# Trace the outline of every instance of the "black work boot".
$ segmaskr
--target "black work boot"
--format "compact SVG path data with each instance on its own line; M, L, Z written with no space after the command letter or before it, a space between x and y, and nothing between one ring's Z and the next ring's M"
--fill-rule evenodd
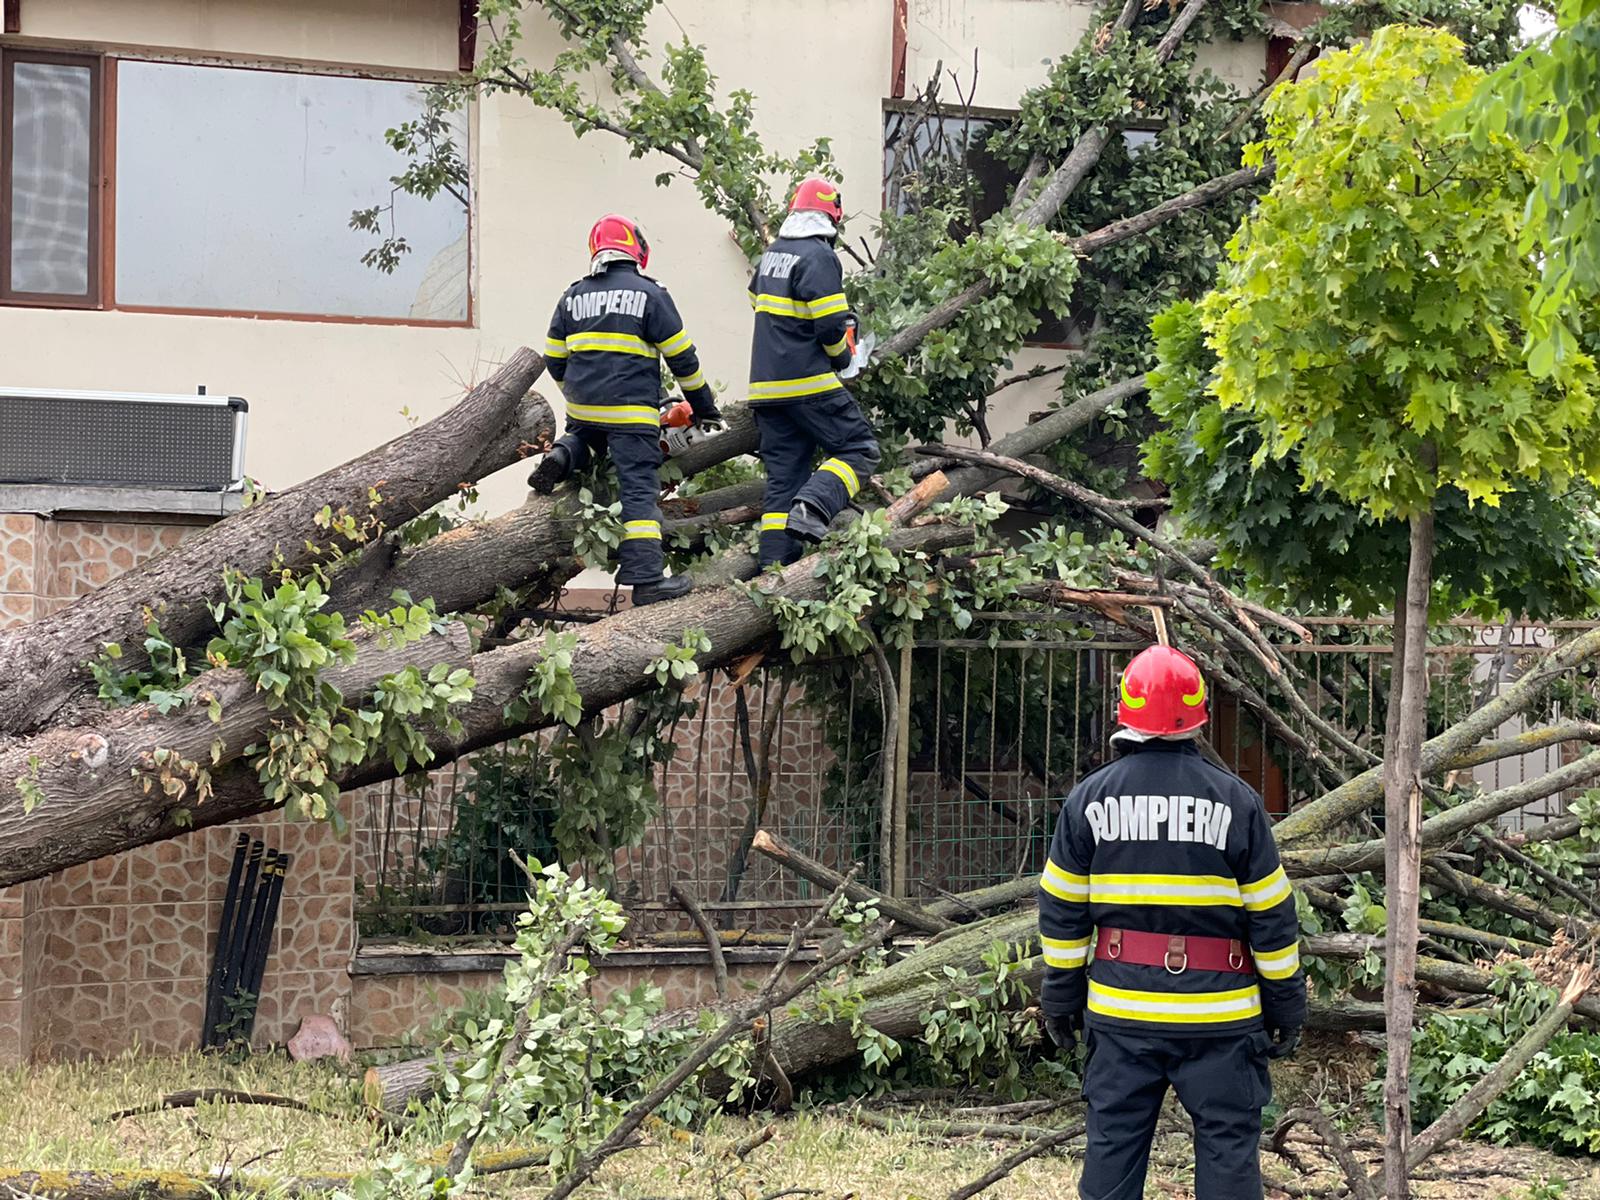
M693 589L693 581L688 575L664 577L652 582L634 585L632 589L632 605L638 607L679 598L688 594Z
M819 543L828 532L830 523L823 513L804 500L797 500L792 503L787 520L787 532L804 542L811 544Z
M572 456L566 446L558 444L545 454L528 479L529 486L536 492L543 495L548 495L570 475L572 467Z

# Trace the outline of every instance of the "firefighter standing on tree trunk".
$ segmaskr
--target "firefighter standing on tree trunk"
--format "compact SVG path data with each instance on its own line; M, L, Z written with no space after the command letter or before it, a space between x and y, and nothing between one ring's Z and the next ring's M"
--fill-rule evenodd
M836 373L851 364L853 318L843 291L842 269L833 248L844 213L838 187L815 177L798 186L778 237L760 258L748 292L755 316L749 399L759 434L759 453L767 474L759 556L761 567L792 562L801 554L802 544L820 542L832 520L855 496L881 460L877 439ZM813 462L819 450L827 456L813 472Z
M565 395L568 430L530 475L529 484L537 493L548 494L574 471L586 467L595 454L607 453L617 471L624 526L617 583L632 586L632 604L640 606L685 595L693 586L688 576L665 577L659 503L659 468L661 463L660 360L664 358L691 406L696 424L709 433L723 421L678 311L664 286L644 273L650 250L640 227L626 216L606 215L593 226L589 239L591 266L587 276L571 285L558 303L549 328L545 354L548 370Z
M1197 1200L1261 1200L1259 1144L1262 1109L1272 1096L1267 1060L1292 1054L1307 1010L1295 905L1261 798L1237 776L1203 759L1193 742L1208 718L1204 680L1193 660L1163 644L1136 655L1121 678L1120 728L1111 740L1122 756L1081 781L1064 803L1041 884L1039 921L1046 968L1041 1005L1051 1039L1070 1053L1087 1019L1083 1093L1088 1106L1087 1144L1079 1189L1084 1200L1136 1200L1143 1195L1151 1143L1169 1084L1194 1121Z

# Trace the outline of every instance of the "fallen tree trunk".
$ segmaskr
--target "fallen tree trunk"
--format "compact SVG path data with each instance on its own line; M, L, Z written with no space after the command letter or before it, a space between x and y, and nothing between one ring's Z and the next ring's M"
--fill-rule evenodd
M151 704L105 713L96 725L56 728L17 743L0 753L0 878L12 883L150 841L164 828L190 821L198 828L215 808L207 794L210 772L220 772L254 795L257 812L273 807L247 763L229 771L251 745L265 740L274 722L286 719L243 670L230 667L208 671L182 690L190 702L163 717ZM436 664L462 665L471 659L470 637L464 625L454 624L398 649L364 636L357 639L358 655L354 663L325 670L320 677L356 706L384 678L411 666L425 673ZM220 706L220 716L213 721L212 705Z
M532 496L516 510L443 533L418 547L405 548L389 537L334 574L329 589L333 607L349 616L385 604L396 590L432 599L441 613L466 611L493 598L499 588L517 589L533 585L552 593L580 569L572 557L576 520L560 514L566 498L559 496ZM1144 392L1145 377L1140 375L1082 396L1038 421L995 441L995 451L1016 456L1032 454L1081 430L1112 405ZM685 478L756 449L754 419L743 403L724 406L730 424L722 434L695 443L671 462ZM760 502L765 483L756 479L692 497L663 501L667 524L727 513ZM700 569L702 585L753 579L757 566L753 555L728 554ZM972 494L992 484L1002 473L969 466L949 473L936 499ZM935 473L937 462L918 463L917 478Z
M559 516L557 499L533 495L522 507L496 517L449 530L414 548L402 548L389 539L334 575L328 588L332 607L348 616L385 605L396 590L431 599L439 613L467 611L492 599L500 588L517 589L542 580L558 588L570 574L552 577L552 572L564 568L575 574L582 566L572 561L576 520Z
M350 513L363 527L395 527L455 494L463 483L474 482L514 462L554 432L550 405L529 390L544 368L542 358L525 348L451 410L382 446L210 526L163 555L116 578L56 614L0 634L0 732L23 733L42 728L89 679L81 661L108 641L123 646L123 670L142 664L146 609L155 611L169 640L184 645L203 638L211 623L208 607L220 594L225 567L259 575L274 564L297 570L314 561L307 540L317 534L316 515L325 507ZM325 545L350 550L356 547L331 531L320 536Z
M461 1051L443 1054L442 1070L439 1054L370 1067L364 1075L362 1089L363 1100L371 1108L392 1113L403 1112L411 1100L433 1094L442 1084L444 1076L470 1057Z
M1425 777L1436 775L1460 756L1468 755L1477 744L1536 701L1545 688L1564 673L1600 653L1600 630L1589 630L1547 654L1512 685L1440 735L1423 744L1419 772ZM1274 829L1279 846L1289 846L1327 833L1370 808L1383 795L1382 770L1380 763L1285 817Z
M109 854L272 810L248 764L238 761L213 775L213 794L203 805L165 795L158 787L148 796L102 774L99 786L85 776L88 760L71 758L76 747L65 741L54 748L61 756L37 767L49 801L51 787L64 786L63 796L84 797L83 804L52 801L33 810L11 775L0 777L0 887L19 882ZM587 714L596 714L655 685L645 669L691 627L705 631L714 648L700 659L702 669L725 665L772 639L778 625L773 610L741 587L729 587L630 611L578 631L571 673ZM450 640L441 660L467 667L476 679L474 699L456 710L459 730L433 733L428 740L438 761L451 761L474 750L556 723L537 710L520 720L508 718L507 707L522 700L525 686L545 652L541 642L521 642L464 658ZM815 559L805 559L764 585L770 593L796 601L824 597L830 581L817 575ZM384 658L385 672L374 672L370 653L348 669L350 676L328 674L347 694L406 662L422 662L428 647L448 640L436 637ZM969 542L972 533L959 527L934 525L892 534L887 544L896 551L933 551ZM342 789L380 782L402 773L388 760L371 762L337 776ZM98 799L94 786L117 787L115 803ZM234 727L226 711L216 734L232 740ZM164 742L171 717L150 724Z

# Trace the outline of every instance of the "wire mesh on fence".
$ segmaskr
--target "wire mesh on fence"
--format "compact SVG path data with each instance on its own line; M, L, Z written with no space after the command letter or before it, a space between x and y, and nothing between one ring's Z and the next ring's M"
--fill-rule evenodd
M980 614L967 638L920 642L882 667L870 656L828 664L796 684L780 666L758 670L744 684L744 714L737 690L723 679L702 680L698 711L675 728L676 755L657 773L658 806L638 845L616 852L610 864L616 893L632 914L634 935L667 937L690 928L669 893L674 882L688 891L728 930L777 931L823 897L819 888L749 849L759 827L838 872L861 863L861 878L876 888L919 898L956 893L1040 871L1061 800L1078 779L1108 759L1120 670L1142 644L1097 639L1073 618ZM549 738L540 736L416 779L358 793L352 816L361 850L358 904L363 937L476 938L504 934L524 902L522 880L509 852L556 857L552 828L563 801L539 766ZM1389 653L1387 623L1311 617L1312 643L1284 643L1291 681L1312 711L1348 732L1351 745L1319 767L1307 758L1308 724L1284 706L1285 737L1264 729L1254 713L1213 687L1209 749L1262 794L1271 813L1281 814L1367 766L1381 748ZM1453 621L1432 632L1428 726L1436 732L1517 679L1533 652L1584 624L1517 625L1503 654L1500 628ZM1564 742L1474 767L1475 783L1491 790L1537 777L1575 757L1576 743ZM1526 727L1600 710L1591 670L1557 681L1547 711L1532 715ZM1567 798L1559 793L1504 818L1512 828L1560 814ZM767 728L772 730L764 804L750 778L760 770ZM884 729L897 726L907 732L886 754ZM1520 718L1500 730L1506 737L1525 728Z

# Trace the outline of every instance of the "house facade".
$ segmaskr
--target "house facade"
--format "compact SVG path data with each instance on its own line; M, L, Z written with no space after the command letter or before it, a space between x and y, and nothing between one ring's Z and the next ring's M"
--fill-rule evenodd
M670 286L718 391L741 396L751 329L744 256L688 185L656 186L662 162L631 159L623 142L601 133L578 140L561 119L516 97L488 98L464 115L459 133L471 169L471 194L424 203L401 197L381 219L412 246L392 274L362 265L375 237L348 227L353 210L390 205L389 178L404 166L382 135L415 113L420 89L470 65L477 35L473 0L4 0L0 44L0 390L240 396L249 404L242 472L269 489L284 488L348 459L440 412L520 345L540 347L554 298L585 269L588 226L607 210L638 215L651 235L654 271ZM976 105L1003 113L1089 28L1092 6L1075 0L675 0L650 18L656 43L684 36L705 46L722 94L750 89L767 145L787 151L828 135L843 174L846 206L863 234L882 203L885 137L895 107L942 63L970 85L977 50ZM0 894L0 1059L192 1045L235 830L220 829L104 861ZM0 482L0 625L44 617L228 509L150 487L20 491ZM328 831L273 822L250 829L296 854L257 1036L282 1041L307 1011L335 1012L355 1031L379 1029L398 999L392 980L364 1000L349 971L355 944L352 886L357 850ZM1250 40L1204 47L1201 62L1245 92L1260 86L1274 47ZM990 426L998 436L1050 402L1050 380L1009 389ZM514 467L483 483L481 505L492 513L520 503L525 471ZM548 62L561 47L557 29L530 13L528 59ZM1037 348L1018 365L1046 364L1070 350Z

